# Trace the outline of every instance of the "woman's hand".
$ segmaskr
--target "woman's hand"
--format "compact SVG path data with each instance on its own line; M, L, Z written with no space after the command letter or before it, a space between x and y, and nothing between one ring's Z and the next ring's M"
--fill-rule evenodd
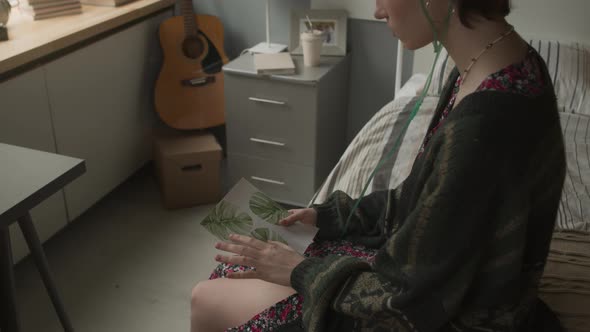
M214 246L218 249L236 254L235 256L216 255L215 261L231 264L236 264L253 267L256 269L244 272L235 272L228 275L228 278L239 279L259 279L281 285L291 287L290 277L293 270L300 262L304 260L304 257L285 244L273 241L265 242L246 236L232 234L229 239L234 243L219 242Z
M296 209L288 210L289 214L288 216L284 218L279 221L279 225L288 226L293 225L297 220L304 224L311 225L315 226L317 221L317 211L312 208L305 208L303 209Z

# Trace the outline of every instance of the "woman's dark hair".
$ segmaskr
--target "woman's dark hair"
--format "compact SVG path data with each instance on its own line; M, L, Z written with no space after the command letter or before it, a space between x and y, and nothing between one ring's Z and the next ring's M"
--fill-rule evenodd
M472 27L470 20L472 20L474 15L483 17L489 20L493 20L506 17L510 12L510 0L455 0L456 6L456 10L462 24L468 27Z

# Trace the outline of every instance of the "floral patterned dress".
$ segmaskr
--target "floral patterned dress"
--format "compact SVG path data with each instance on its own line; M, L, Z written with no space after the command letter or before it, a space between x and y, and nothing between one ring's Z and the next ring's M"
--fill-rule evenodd
M492 90L516 93L528 96L540 95L546 83L541 81L542 75L541 57L531 48L525 59L520 63L511 65L491 75L484 80L476 91ZM303 303L303 299L299 294L294 294L277 303L256 315L243 325L226 330L231 332L240 331L250 331L254 332L265 331L271 331L279 327L293 322L300 318ZM313 242L304 253L304 257L321 257L329 255L343 255L352 256L363 259L372 263L378 250L368 248L345 241ZM456 81L453 93L438 122L426 136L420 151L421 154L431 138L447 117L453 108L461 82L460 76ZM244 271L251 268L238 265L230 265L222 263L211 274L210 279L225 278L228 272L235 272Z
M227 331L250 331L254 332L271 331L282 325L290 323L298 319L301 315L301 311L303 300L301 296L296 293L290 296L251 318L246 324L236 327L228 329ZM326 241L324 242L314 242L308 247L304 254L305 257L323 257L328 255L351 256L357 257L372 262L377 250L366 248L360 245L355 245L347 241ZM244 271L251 268L238 265L229 265L222 262L211 274L210 279L223 278L230 272L235 272Z

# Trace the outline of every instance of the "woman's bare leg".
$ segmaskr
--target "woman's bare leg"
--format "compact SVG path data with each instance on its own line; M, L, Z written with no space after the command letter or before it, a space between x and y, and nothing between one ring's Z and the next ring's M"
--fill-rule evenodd
M221 278L219 279L209 280L198 283L193 289L191 303L191 332L217 332L245 323L255 315L276 303L297 292L291 288L278 285L255 279L233 279Z

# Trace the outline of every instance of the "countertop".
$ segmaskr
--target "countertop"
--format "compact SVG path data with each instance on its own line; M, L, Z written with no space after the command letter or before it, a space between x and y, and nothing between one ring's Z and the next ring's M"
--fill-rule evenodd
M116 7L82 5L82 13L73 15L57 17L34 21L31 16L23 13L17 8L13 8L7 25L9 40L0 42L0 75L28 64L47 56L138 19L159 11L174 5L175 0L138 0Z

